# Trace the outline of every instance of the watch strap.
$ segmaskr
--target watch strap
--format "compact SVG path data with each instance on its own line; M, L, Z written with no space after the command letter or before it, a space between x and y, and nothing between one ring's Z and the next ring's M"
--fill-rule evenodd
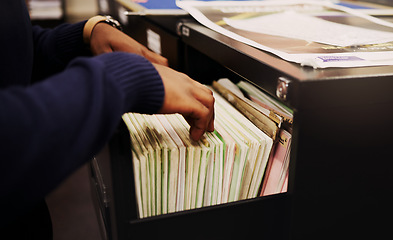
M90 42L91 35L94 28L98 23L103 22L104 22L116 28L121 31L122 29L121 25L118 21L114 19L110 16L104 16L98 15L89 19L85 24L83 31L83 39L84 43L89 44Z

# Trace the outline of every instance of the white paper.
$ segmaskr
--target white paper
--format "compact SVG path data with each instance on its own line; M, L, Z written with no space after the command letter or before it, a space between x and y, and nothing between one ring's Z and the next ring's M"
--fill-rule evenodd
M267 157L271 150L272 139L256 127L221 96L214 92L216 100L216 107L215 132L204 134L201 140L196 142L190 139L189 132L190 127L183 117L177 114L169 115L143 115L134 113L124 114L123 118L127 125L131 136L136 195L139 215L141 218L217 204L253 197L253 193L258 189L265 170Z
M389 32L373 30L336 23L328 21L315 17L291 11L274 14L252 18L244 19L236 19L224 18L224 21L231 26L240 29L259 33L279 36L300 39L312 42L317 42L330 45L339 46L355 46L359 45L383 43L393 41L393 33Z
M386 35L379 32L377 33L389 38L379 39L378 42L389 41L391 32L393 32L393 23L388 22L365 14L362 12L336 5L330 2L324 1L300 1L302 0L284 1L267 0L265 1L243 1L239 2L233 1L214 1L210 2L198 1L176 1L178 6L188 12L199 22L203 25L230 38L268 52L273 54L285 60L299 64L303 66L310 66L314 68L343 67L357 67L370 66L393 65L392 41L389 45L367 47L355 49L349 49L332 53L324 50L319 53L314 53L314 49L302 52L294 53L285 49L281 49L261 43L257 40L253 40L240 34L223 27L217 22L213 22L209 17L213 18L218 16L206 16L205 13L210 13L210 9L217 12L221 11L224 15L231 10L240 14L244 11L256 12L268 9L285 8L289 6L296 5L303 6L307 5L315 7L326 7L344 12L344 13L363 18L373 24L377 24L388 28ZM339 43L345 45L348 43L358 45L358 42L349 42L350 35L346 35L345 37L335 44ZM229 20L230 23L235 24L234 21ZM326 29L320 29L320 31L326 31ZM367 36L368 39L375 36ZM321 36L325 33L320 33Z
M179 211L184 210L185 178L185 171L186 151L186 147L181 139L173 127L164 115L158 115L156 116L161 123L179 148L178 172L177 181L177 186L176 201L175 199L176 205L176 211ZM172 198L172 196L170 195L168 196ZM173 198L171 202L172 205Z

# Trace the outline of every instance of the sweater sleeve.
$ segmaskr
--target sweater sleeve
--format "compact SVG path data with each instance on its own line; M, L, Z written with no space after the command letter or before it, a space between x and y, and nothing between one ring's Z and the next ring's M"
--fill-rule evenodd
M34 45L34 58L33 77L33 81L37 81L63 70L71 60L78 56L88 56L92 55L83 41L83 29L86 21L73 24L64 23L53 29L49 29L38 26L33 26L32 30Z
M45 80L26 88L20 87L10 87L0 91L0 130L2 137L0 147L0 181L3 185L0 195L1 206L7 206L2 213L0 224L17 216L46 195L72 172L93 157L104 145L111 135L118 124L123 113L129 111L136 111L146 113L156 113L161 107L164 95L164 89L161 78L150 62L140 56L124 53L109 53L94 57L84 57L73 60L64 71Z

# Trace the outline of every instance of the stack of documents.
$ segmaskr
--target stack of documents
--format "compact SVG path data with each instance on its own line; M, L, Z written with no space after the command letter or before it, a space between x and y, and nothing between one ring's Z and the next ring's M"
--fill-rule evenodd
M249 99L263 108L268 110L272 112L282 119L283 124L285 124L284 128L287 128L290 132L292 127L293 121L293 111L282 103L266 94L251 84L247 82L243 81L238 81L237 86L242 92L246 93Z
M242 81L235 84L228 79L221 79L216 82L213 82L213 86L246 117L274 140L273 148L268 161L260 195L263 196L285 192L287 191L288 179L288 172L290 156L291 142L292 136L293 114L292 110L248 82Z
M268 160L273 148L273 139L252 123L221 96L214 92L216 101L215 112L215 131L211 133L206 133L200 141L196 142L191 140L189 136L189 125L181 115L145 115L129 113L122 116L129 129L132 143L132 149L135 185L139 216L140 218L229 202L258 196Z

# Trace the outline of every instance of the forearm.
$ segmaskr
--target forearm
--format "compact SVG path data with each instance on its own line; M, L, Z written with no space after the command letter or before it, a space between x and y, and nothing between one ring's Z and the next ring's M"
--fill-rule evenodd
M77 59L70 64L65 71L28 88L13 87L0 91L0 112L5 113L0 116L0 130L2 134L2 143L0 147L0 182L7 183L2 189L0 202L8 207L4 213L4 219L22 212L31 204L41 199L74 170L90 159L96 154L109 138L120 120L123 113L127 111L139 111L141 102L146 99L145 109L147 113L157 112L161 106L163 98L163 88L161 80L151 64L142 58L122 53L115 53L92 58Z
M80 22L75 24L63 24L53 29L45 29L38 26L33 26L34 54L34 60L33 77L34 81L40 80L46 77L63 70L71 60L78 56L87 56L91 55L90 51L83 41L82 33L85 22Z

